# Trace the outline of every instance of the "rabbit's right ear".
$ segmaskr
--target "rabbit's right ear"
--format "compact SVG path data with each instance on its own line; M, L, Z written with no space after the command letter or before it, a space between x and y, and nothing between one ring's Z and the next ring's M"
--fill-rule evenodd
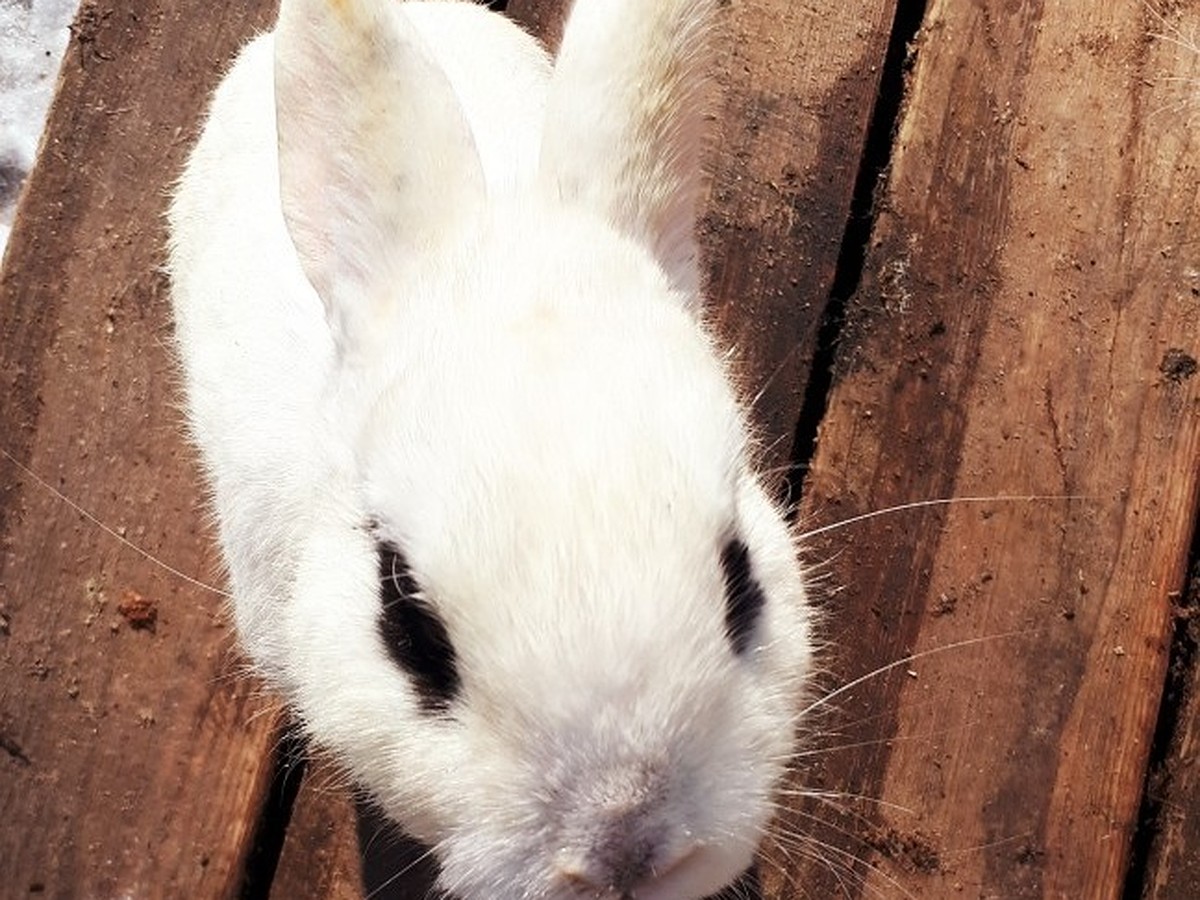
M395 0L283 0L275 33L275 94L282 204L285 220L305 273L326 306L327 318L341 353L365 342L393 298L395 276L482 204L485 190L481 164L457 96Z
M688 304L698 304L700 276L695 233L696 209L702 187L700 157L708 117L709 35L716 13L716 0L576 0L567 23L550 86L540 164L542 181L554 197L583 205L604 216L614 227L649 247Z

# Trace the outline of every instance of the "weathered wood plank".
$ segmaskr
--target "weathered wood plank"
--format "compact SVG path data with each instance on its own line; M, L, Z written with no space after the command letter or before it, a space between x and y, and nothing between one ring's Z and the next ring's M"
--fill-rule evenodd
M1164 698L1164 704L1175 704L1175 732L1165 758L1150 775L1149 788L1155 805L1156 819L1152 824L1157 833L1147 865L1141 894L1148 900L1190 900L1200 884L1200 767L1200 672L1200 568L1193 568L1187 588L1179 594L1176 644L1184 653L1173 662L1176 668L1171 681L1177 692ZM1169 142L1186 146L1193 141L1192 128L1200 83L1200 50L1195 39L1200 25L1200 10L1194 5L1157 4L1146 25L1155 39L1148 49L1155 73L1149 119L1165 119ZM1182 245L1163 249L1196 260L1195 248ZM1189 286L1193 302L1200 294L1200 285ZM1200 545L1200 537L1193 534L1193 554Z
M355 839L355 812L344 785L334 769L319 758L310 763L288 827L287 837L269 893L272 900L293 900L312 897L321 900L356 900L364 895L358 843Z
M895 0L869 0L852 4L782 0L747 0L727 7L728 25L722 39L718 71L722 100L717 114L710 194L701 228L709 271L709 298L719 332L737 352L744 381L765 440L765 464L772 467L787 462L809 379L822 315L832 288L895 10Z
M1152 825L1156 832L1147 865L1141 895L1146 900L1191 900L1200 884L1200 805L1200 669L1196 655L1200 640L1200 570L1200 566L1193 569L1187 590L1180 596L1179 613L1181 617L1175 627L1182 632L1179 642L1188 648L1188 653L1174 663L1181 668L1172 674L1171 683L1178 692L1164 697L1164 703L1177 704L1176 730L1166 758L1149 777L1149 789L1154 805L1155 819Z
M1197 497L1200 444L1200 313L1195 248L1200 237L1200 152L1185 122L1162 115L1172 77L1195 66L1147 35L1157 27L1144 4L987 3L932 3L928 11L865 284L853 303L851 329L806 496L806 516L818 522L932 497L1043 494L1079 499L976 503L906 512L842 530L813 546L843 590L832 603L829 629L841 682L912 653L924 654L838 697L810 784L847 793L847 815L806 807L791 823L797 832L812 828L806 814L821 815L843 831L820 831L842 879L798 867L780 896L1120 897L1166 662L1172 594L1181 584ZM1176 4L1173 12L1194 29L1197 10ZM846 850L878 867L868 872Z
M272 720L239 673L218 597L164 571L103 532L7 459L0 459L0 728L3 732L0 850L9 891L59 897L236 897L260 798L268 783ZM211 534L200 525L198 480L180 439L167 342L165 282L160 267L166 186L177 171L199 111L218 74L217 61L261 19L253 3L224 8L180 0L132 0L117 6L86 1L76 23L43 152L17 217L0 286L0 369L5 387L0 405L0 441L6 451L136 544L190 575L215 575Z

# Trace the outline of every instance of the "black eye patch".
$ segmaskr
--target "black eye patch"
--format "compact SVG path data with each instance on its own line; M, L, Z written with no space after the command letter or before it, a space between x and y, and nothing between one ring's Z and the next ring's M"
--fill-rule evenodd
M378 632L392 660L407 673L415 685L422 710L432 714L445 714L460 692L461 684L455 651L444 621L425 599L402 551L393 544L381 541L377 546L381 609L377 622Z
M721 551L720 558L724 580L726 605L725 614L726 633L735 654L741 656L747 652L756 626L760 618L765 599L762 589L754 576L747 546L737 537L726 542Z

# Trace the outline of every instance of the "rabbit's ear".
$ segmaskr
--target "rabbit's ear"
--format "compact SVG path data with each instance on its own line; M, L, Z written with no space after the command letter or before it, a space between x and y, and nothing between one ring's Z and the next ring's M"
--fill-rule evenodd
M324 302L330 326L342 350L366 338L390 299L389 281L454 227L463 215L481 206L485 188L480 161L469 129L451 85L407 19L390 0L283 0L275 37L275 83L281 192L284 216L305 273Z
M715 10L715 0L577 0L568 22L551 83L541 159L541 176L547 188L568 202L580 202L606 216L615 227L651 247L674 284L688 295L690 303L698 302L699 271L695 235L696 206L701 188L699 156L706 130L709 59L708 38Z

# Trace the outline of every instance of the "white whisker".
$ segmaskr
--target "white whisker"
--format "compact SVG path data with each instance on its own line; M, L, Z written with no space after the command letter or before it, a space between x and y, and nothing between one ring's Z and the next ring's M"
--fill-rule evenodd
M868 512L797 534L797 539L803 541L851 525L904 511L957 504L1048 502L1061 501L1066 502L1098 499L1084 495L1049 495L1032 494L1020 495L968 496L964 497L942 498L908 502Z
M917 660L952 650L982 643L989 641L1029 635L1037 631L1032 629L1023 629L966 639L905 656L856 678L818 699L800 712L801 717L809 714L814 710L826 705L834 699L873 678L900 667L908 665Z
M150 562L181 580L226 599L231 599L231 595L227 592L187 574L156 557L106 524L86 509L68 497L43 478L23 464L4 448L0 447L0 452L11 464L81 516L120 543Z

